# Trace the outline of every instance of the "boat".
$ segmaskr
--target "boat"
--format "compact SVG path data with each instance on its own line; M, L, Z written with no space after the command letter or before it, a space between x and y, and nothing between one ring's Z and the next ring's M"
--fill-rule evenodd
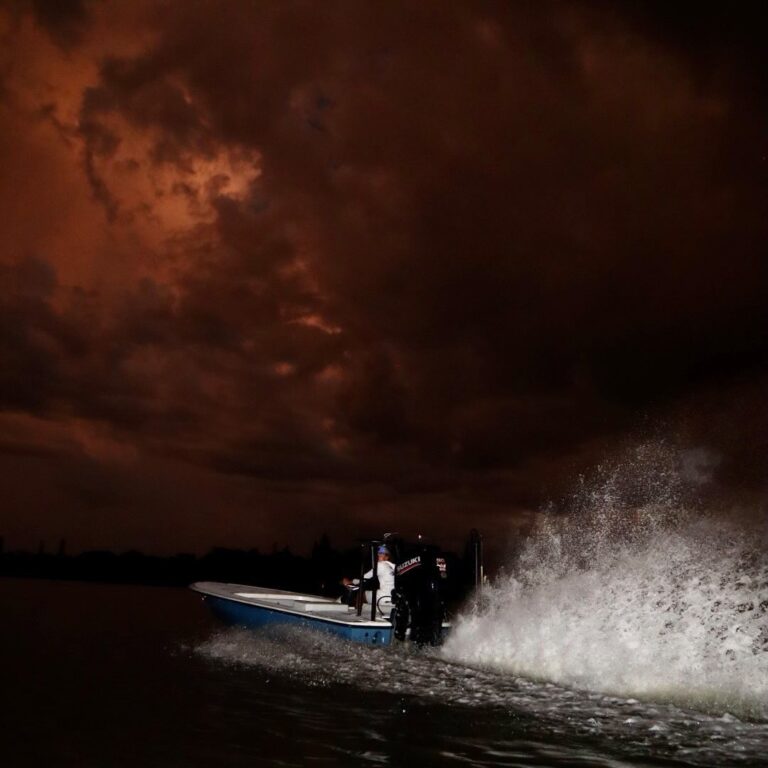
M323 631L355 642L373 645L387 645L393 641L393 625L388 616L379 615L372 620L369 614L358 614L357 609L331 598L282 590L234 584L209 582L199 582L191 585L191 589L202 594L215 616L228 625L252 629L259 629L274 625L292 626Z
M359 589L356 604L350 607L339 599L278 589L216 582L195 582L190 588L203 596L215 615L226 624L249 629L259 629L274 625L284 625L317 630L355 642L372 645L387 645L396 641L411 641L419 645L439 645L449 628L442 594L446 571L446 561L437 548L421 541L408 545L394 534L388 534L383 541L367 541L361 549L360 585L368 565L373 572L372 582L369 604L363 604L363 590ZM394 553L395 590L377 599L377 547L383 543Z

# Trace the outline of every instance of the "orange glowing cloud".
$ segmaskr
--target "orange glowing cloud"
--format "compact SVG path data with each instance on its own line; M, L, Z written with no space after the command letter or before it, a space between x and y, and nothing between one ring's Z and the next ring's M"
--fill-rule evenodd
M171 547L187 507L198 546L217 541L307 532L393 517L390 529L413 514L439 525L446 509L453 526L479 515L496 525L509 514L523 518L647 414L687 425L688 434L706 434L704 413L720 387L760 406L759 385L768 370L765 239L763 98L753 75L715 46L690 55L622 4L608 15L594 4L406 3L352 5L192 1L73 3L56 11L20 0L0 10L0 212L0 361L0 472L14 480L12 531L50 531L153 538ZM717 469L731 486L759 484L733 460ZM735 397L711 408L731 412Z

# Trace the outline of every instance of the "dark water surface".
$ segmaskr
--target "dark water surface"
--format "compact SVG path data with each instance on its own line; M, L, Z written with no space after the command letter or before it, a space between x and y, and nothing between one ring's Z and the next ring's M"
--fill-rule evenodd
M0 705L2 767L223 766L387 765L392 766L610 766L767 765L768 730L764 724L746 723L570 691L458 665L442 658L409 651L346 646L310 633L262 636L218 628L195 593L173 589L0 579L2 678Z

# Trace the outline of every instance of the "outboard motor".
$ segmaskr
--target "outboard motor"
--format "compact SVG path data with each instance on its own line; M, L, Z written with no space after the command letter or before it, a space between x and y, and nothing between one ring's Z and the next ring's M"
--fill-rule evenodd
M404 641L410 627L410 639L420 645L428 644L434 646L440 645L442 641L442 626L445 616L445 610L443 598L443 580L447 577L446 560L441 556L437 547L421 543L409 545L399 542L395 547L395 589L393 593L394 608L391 619L393 624L395 639Z

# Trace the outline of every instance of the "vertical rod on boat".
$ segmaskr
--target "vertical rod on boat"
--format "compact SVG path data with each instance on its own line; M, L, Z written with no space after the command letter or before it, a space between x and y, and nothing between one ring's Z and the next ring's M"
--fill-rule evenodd
M481 591L483 586L484 580L483 553L482 537L477 529L472 529L470 533L470 539L474 564L474 585L477 592Z
M371 542L372 569L373 587L372 593L371 621L376 621L377 596L377 587L378 555L377 551L378 547L377 542Z
M364 594L363 585L366 560L366 550L367 544L361 545L360 566L358 586L356 597L356 610L357 616L361 616L363 604Z

